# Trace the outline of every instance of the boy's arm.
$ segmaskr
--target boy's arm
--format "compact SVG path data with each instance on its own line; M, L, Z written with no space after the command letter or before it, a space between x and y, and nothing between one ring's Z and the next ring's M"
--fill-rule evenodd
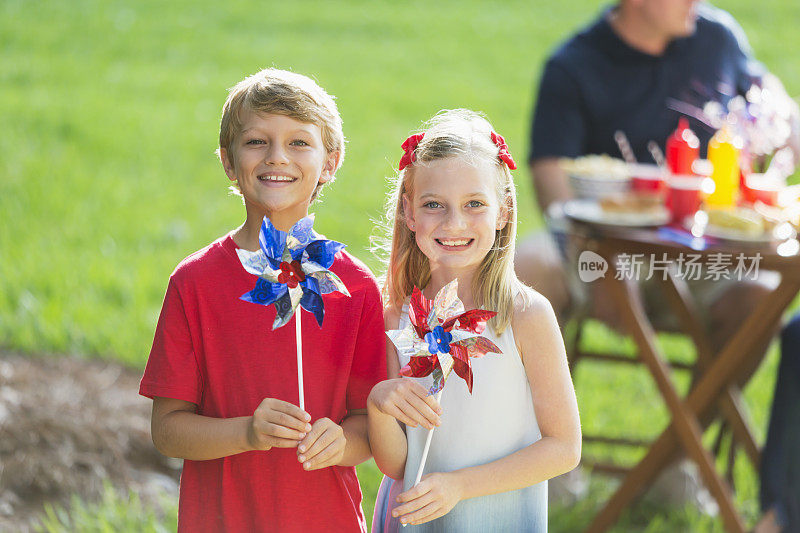
M338 464L342 466L355 466L364 462L372 456L367 430L367 418L365 409L350 411L342 423L342 426L346 440L346 446L343 458Z
M196 404L178 399L154 397L151 428L154 445L164 455L192 460L211 460L253 450L268 450L273 447L296 447L298 443L311 429L309 415L296 406L284 401L269 398L262 401L253 416L230 418L215 418L196 414Z

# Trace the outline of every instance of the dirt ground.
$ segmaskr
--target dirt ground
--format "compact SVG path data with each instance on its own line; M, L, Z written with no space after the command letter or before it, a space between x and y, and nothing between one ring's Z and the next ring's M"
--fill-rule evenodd
M150 436L149 425L151 401L137 394L140 373L115 363L73 357L20 355L0 352L0 531L28 531L47 502L68 503L71 494L77 494L89 501L96 499L102 492L104 480L121 489L133 489L146 501L164 489L176 495L181 461L165 458L154 449Z
M164 491L176 495L181 461L167 458L156 451L151 441L149 428L151 401L138 395L139 372L111 362L67 356L25 356L0 351L0 531L30 532L46 502L68 505L70 496L77 494L85 501L94 501L102 494L104 482L109 481L121 491L134 490L144 502L156 502ZM695 473L685 473L679 468L670 470L657 485L662 487L657 499L679 505L691 502L701 505L707 499ZM588 478L580 469L550 481L550 502L572 503L585 495Z

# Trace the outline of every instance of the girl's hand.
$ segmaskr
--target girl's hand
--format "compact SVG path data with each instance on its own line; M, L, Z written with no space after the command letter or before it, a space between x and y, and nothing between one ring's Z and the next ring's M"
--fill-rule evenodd
M396 378L383 381L374 386L368 398L368 411L372 409L393 417L410 427L421 425L429 430L440 424L440 415L442 410L435 398L428 394L427 390L419 384L410 379Z
M402 504L393 509L392 516L400 518L401 523L417 525L436 519L448 513L462 498L463 490L456 474L452 473L434 473L423 476L419 484L407 491L400 494L397 498L397 502Z
M310 431L298 445L297 453L299 462L303 464L304 470L315 470L339 464L344 456L346 441L342 427L327 418L322 418L313 423Z
M311 417L308 413L302 410L297 406L284 401L272 398L265 398L255 411L248 428L247 439L249 446L254 450L268 450L274 447L290 448L298 446L299 442L313 429L309 422Z

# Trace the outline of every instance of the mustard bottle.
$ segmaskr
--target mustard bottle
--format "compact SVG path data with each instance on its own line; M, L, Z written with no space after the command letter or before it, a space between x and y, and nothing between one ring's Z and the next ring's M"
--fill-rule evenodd
M733 136L727 126L724 126L716 132L709 142L708 149L708 159L713 164L712 176L715 186L714 192L706 198L706 205L717 207L730 207L735 205L738 200L740 183L739 170L739 155L742 148L742 143L740 138Z

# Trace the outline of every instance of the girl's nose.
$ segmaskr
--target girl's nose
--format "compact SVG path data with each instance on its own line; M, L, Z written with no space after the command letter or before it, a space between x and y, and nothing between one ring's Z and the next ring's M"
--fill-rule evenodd
M449 210L449 212L445 220L445 227L448 229L462 229L466 227L466 220L460 210L456 209Z

